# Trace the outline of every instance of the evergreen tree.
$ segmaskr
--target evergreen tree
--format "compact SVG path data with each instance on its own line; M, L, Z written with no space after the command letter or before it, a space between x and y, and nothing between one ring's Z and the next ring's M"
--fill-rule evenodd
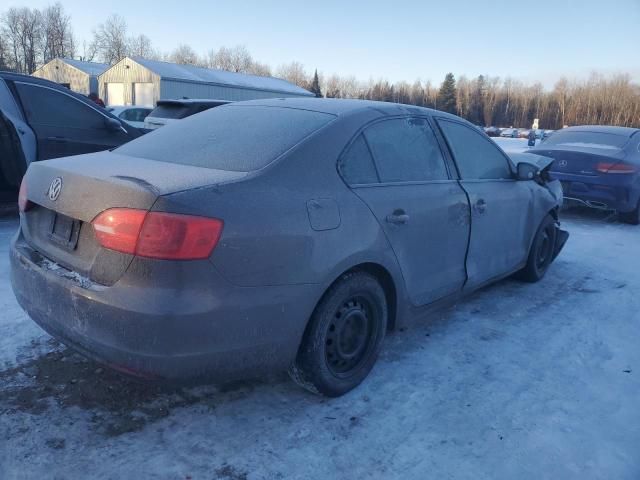
M310 90L314 95L318 98L322 97L322 93L320 88L318 74L316 68L314 75L311 85Z
M448 73L445 77L445 79L442 84L439 91L437 101L437 107L439 110L454 114L456 114L456 109L457 105L456 98L457 96L455 79L453 73Z

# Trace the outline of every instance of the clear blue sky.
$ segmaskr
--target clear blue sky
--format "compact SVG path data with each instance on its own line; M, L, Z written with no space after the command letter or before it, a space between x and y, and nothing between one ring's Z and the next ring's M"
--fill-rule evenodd
M79 44L90 39L93 28L111 13L118 13L126 19L131 34L145 33L152 40L154 47L162 51L170 51L179 43L190 44L199 54L220 46L245 45L256 59L274 66L294 60L301 61L309 71L315 68L327 74L354 75L362 80L384 78L390 81L424 79L440 83L447 71L474 76L481 74L508 76L527 81L540 80L549 88L561 74L573 78L583 78L593 70L609 73L625 71L640 83L640 0L474 1L376 1L259 1L115 0L93 3L82 0L60 0L72 19ZM53 2L44 0L4 0L8 5L40 7Z

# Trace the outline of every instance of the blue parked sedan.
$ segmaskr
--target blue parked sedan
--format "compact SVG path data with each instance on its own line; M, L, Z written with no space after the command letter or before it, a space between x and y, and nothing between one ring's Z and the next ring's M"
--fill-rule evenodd
M563 129L555 132L546 140L537 147L528 151L555 159L550 171L554 178L561 181L565 198L571 201L576 201L592 208L617 210L621 221L635 225L640 224L640 129L608 126L578 126Z

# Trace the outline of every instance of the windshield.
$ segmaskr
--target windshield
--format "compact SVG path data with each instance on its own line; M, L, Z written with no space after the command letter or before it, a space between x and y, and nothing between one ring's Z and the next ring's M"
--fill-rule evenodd
M323 113L288 108L257 106L225 106L208 110L202 113L171 124L124 145L116 150L118 153L160 161L222 170L247 172L262 168L336 117Z
M553 145L571 147L582 147L604 149L615 150L619 150L628 142L629 138L625 136L607 133L587 131L564 131L560 130L552 134L544 143L545 146Z

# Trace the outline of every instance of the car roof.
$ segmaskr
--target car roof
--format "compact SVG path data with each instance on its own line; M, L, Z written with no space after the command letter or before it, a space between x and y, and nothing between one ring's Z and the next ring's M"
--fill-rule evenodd
M628 127L611 126L595 125L584 125L582 126L575 126L569 127L562 129L556 131L559 132L567 131L572 132L580 132L603 133L621 136L630 137L637 133L640 129Z
M6 71L0 71L0 77L6 80L19 81L27 81L31 83L36 84L42 85L69 93L70 89L52 81L38 77L36 77L29 75Z
M375 110L384 115L401 115L405 114L422 115L434 115L450 118L469 123L459 117L440 111L422 107L397 103L356 99L316 98L290 97L292 98L276 98L244 101L235 103L234 105L243 106L253 105L292 108L330 114L338 116L351 114L361 112L367 110Z

